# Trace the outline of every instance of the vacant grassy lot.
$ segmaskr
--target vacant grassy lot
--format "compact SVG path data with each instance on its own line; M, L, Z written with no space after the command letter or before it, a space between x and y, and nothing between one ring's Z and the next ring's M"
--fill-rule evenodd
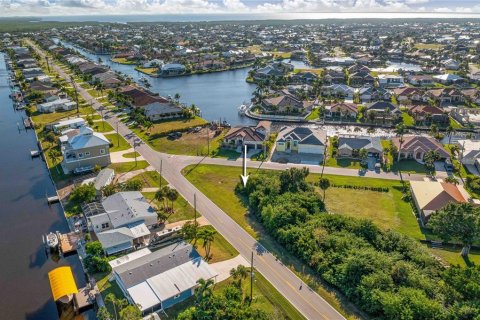
M103 133L107 132L111 132L115 130L113 128L108 122L104 121L96 121L98 122L94 122L93 129L94 127L95 131Z
M215 136L216 132L208 129L208 128L204 128L197 133L191 132L192 133L184 132L180 138L174 139L170 139L166 134L158 135L149 135L149 136L137 129L133 130L136 134L149 144L151 147L157 151L173 154L194 155L192 156L201 155L207 155L208 150L212 153L217 152L224 135L222 134Z
M192 119L183 119L167 120L159 122L155 122L153 127L148 131L152 137L156 135L168 133L174 131L181 131L193 127L205 125L207 121L199 117L196 117Z
M206 255L206 251L202 240L197 240L197 250L201 256L205 258L209 263L213 263L227 260L231 259L235 257L239 254L237 250L220 234L217 232L214 237L214 241L212 243L210 250L210 254L207 260ZM207 225L208 226L203 226L198 229L214 229L213 226Z
M194 219L194 210L186 200L180 195L177 200L173 204L174 212L168 219L167 223L171 223L185 220L189 220ZM144 192L143 194L145 198L150 200L153 205L158 208L163 208L164 204L155 200L154 201L155 192ZM170 201L165 200L165 205L170 208L171 204ZM197 218L200 216L197 211Z
M135 162L136 161L129 162L119 163L115 163L111 164L107 167L114 169L116 173L124 173L128 172L147 168L149 165L148 161L143 160Z
M160 178L162 182L162 186L164 186L168 184L166 180L162 177L160 177L160 175L157 171L151 170L153 171L149 171L143 172L135 176L134 180L135 179L141 180L143 183L143 187L146 188L158 188L160 184Z
M127 60L126 58L112 58L111 60L114 62L121 64L129 65L133 65L137 64L136 62Z
M96 112L93 108L89 106L84 107L79 107L79 114L77 114L76 108L72 110L66 111L61 111L50 113L40 113L35 111L32 116L32 119L36 124L43 125L47 124L61 120L65 118L79 116L84 115L88 115Z
M110 152L113 152L127 150L133 147L131 147L131 146L122 136L115 133L111 133L113 134L106 134L105 136L110 142L111 143Z

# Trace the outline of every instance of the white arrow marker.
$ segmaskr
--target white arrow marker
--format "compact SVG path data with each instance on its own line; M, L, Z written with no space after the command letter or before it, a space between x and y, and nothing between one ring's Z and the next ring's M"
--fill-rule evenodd
M244 149L244 166L243 175L241 175L242 180L244 185L245 188L249 177L247 174L246 170L247 162L247 147L245 144Z

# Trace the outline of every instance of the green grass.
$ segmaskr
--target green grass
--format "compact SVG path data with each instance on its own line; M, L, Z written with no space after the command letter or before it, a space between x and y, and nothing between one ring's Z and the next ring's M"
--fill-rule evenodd
M298 320L305 319L297 309L282 295L258 272L254 272L253 291L253 306L258 309L273 315L273 319L284 320L282 319ZM165 319L177 319L178 315L185 310L193 306L195 298L192 297L167 309ZM227 286L234 281L231 277L214 285L214 292L219 294L223 292ZM247 279L242 281L242 289L244 297L248 296L250 292L250 281ZM162 319L165 317L162 314Z
M109 282L110 273L101 273L99 274L95 274L93 275L97 283L100 293L102 296L103 300L105 300L106 296L111 293L118 299L123 299L124 297L123 292L115 281ZM105 302L105 305L108 311L113 315L114 311L113 307L111 303Z
M158 188L160 185L160 178L162 182L162 186L168 185L168 182L162 177L160 177L160 174L156 171L151 170L153 171L149 171L143 172L135 176L135 179L138 179L142 181L144 185L142 186L145 188Z
M426 174L427 172L426 166L412 159L405 159L403 160L398 161L400 162L395 161L389 168L390 171L397 172L400 170L403 174Z
M149 164L147 161L143 160L139 161L136 161L138 162L136 164L135 161L129 162L119 163L115 163L111 164L107 167L114 169L116 173L126 173L132 171L148 168Z
M93 129L94 127L95 131L102 133L107 132L111 132L115 130L113 128L108 122L104 121L97 121L99 122L94 122Z
M480 250L471 250L467 261L460 254L462 249L460 245L455 247L444 247L441 249L437 249L429 247L428 249L431 253L440 258L445 262L451 265L458 265L464 267L471 264L480 265Z
M440 50L444 48L444 45L436 43L416 43L415 46L416 49L423 50Z
M211 155L216 155L220 148L225 131L217 136L214 136L214 132L210 131L210 136L209 140L204 132L196 133L192 133L184 132L181 138L170 140L166 134L151 135L147 135L145 131L142 131L138 128L133 129L135 134L145 141L155 150L161 152L172 154L190 155L194 156L199 155L207 155L209 150Z
M76 107L75 109L67 111L61 111L50 113L40 113L36 111L32 114L32 119L36 124L43 125L58 121L65 118L69 117L73 117L77 115ZM80 107L78 116L83 115L88 115L96 112L93 108L89 106L84 107Z
M140 154L139 153L135 151L136 152L131 152L123 154L122 156L125 158L131 158L140 157Z
M173 204L174 212L168 219L167 223L171 223L186 220L190 220L194 219L194 209L190 205L183 197L179 196L177 200ZM144 197L149 200L158 208L162 208L163 204L154 199L155 192L143 192ZM166 206L171 206L170 201L166 202ZM197 218L201 216L197 211Z
M112 134L106 134L105 136L110 142L112 144L110 148L110 152L113 152L127 150L133 147L120 135L118 135L115 133Z
M311 113L307 116L306 120L315 120L320 118L320 108L317 108L313 109Z
M239 253L221 234L217 232L214 237L214 240L212 244L210 249L210 253L208 258L206 257L206 253L202 240L198 240L197 245L197 250L201 256L205 258L209 263L214 263L223 261L231 259L236 257ZM214 229L214 227L210 225L206 225L208 226L203 226L198 229Z
M409 115L406 111L402 111L402 120L404 125L409 126L413 126L415 125L415 121L413 117Z
M455 129L460 129L464 128L463 126L454 119L450 117L449 116L449 120L450 126L451 126Z
M138 63L136 62L127 60L126 58L112 58L111 60L114 62L121 64L130 65L135 65Z
M150 135L154 136L157 134L163 134L168 133L174 131L181 131L193 127L206 125L207 121L199 117L196 117L192 119L180 119L168 120L157 122L155 122L153 127L149 131Z

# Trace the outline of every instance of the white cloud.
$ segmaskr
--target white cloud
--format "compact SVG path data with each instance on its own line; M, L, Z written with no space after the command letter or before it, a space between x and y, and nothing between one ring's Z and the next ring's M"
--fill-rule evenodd
M447 13L451 12L464 13L480 13L480 6L469 6L467 1L452 2L452 6L446 6L444 0L442 6L435 0L0 0L0 16L25 15L84 15L107 14L169 14L218 13L290 13L353 12L378 13L389 12L393 13L410 12L432 12Z

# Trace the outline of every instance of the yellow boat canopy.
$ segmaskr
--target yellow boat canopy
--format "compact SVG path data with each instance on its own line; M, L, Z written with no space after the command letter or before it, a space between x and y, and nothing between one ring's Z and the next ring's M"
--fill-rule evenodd
M55 302L56 301L65 296L72 294L79 293L72 273L71 267L67 266L62 266L64 267L59 267L53 270L48 273L52 294Z

